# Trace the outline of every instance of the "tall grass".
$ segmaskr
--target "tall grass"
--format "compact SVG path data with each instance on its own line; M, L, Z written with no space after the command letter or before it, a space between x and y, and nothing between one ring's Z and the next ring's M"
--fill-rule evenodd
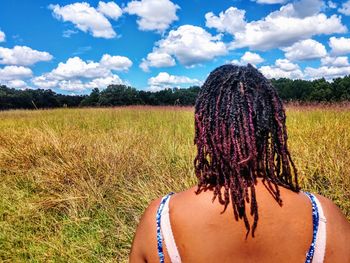
M195 152L193 144L193 110L189 108L168 108L135 107L131 108L96 109L66 109L27 111L14 111L0 112L0 262L126 262L133 235L140 216L150 200L172 191L180 191L196 183L192 166ZM350 109L307 107L289 107L287 113L289 138L291 151L299 171L302 187L306 190L320 193L332 199L350 219L350 123Z

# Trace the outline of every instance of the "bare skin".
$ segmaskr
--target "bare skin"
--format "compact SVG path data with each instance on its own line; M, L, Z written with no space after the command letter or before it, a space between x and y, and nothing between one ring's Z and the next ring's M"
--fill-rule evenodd
M312 239L312 216L310 200L302 193L296 193L280 187L283 204L281 208L263 185L262 181L259 179L256 187L259 216L258 226L253 239L250 234L245 240L246 230L242 221L235 221L230 204L225 212L221 214L223 207L216 201L212 203L213 192L208 191L195 195L196 186L183 192L173 195L170 202L170 218L174 236L181 258L183 262L277 262L305 262L305 258ZM325 262L340 263L350 263L350 224L337 206L325 197L317 195L327 219L327 237ZM155 218L161 197L151 202L142 217L136 232L129 259L131 263L152 262L159 262L157 251ZM165 262L171 262L164 245ZM249 217L250 222L254 221Z

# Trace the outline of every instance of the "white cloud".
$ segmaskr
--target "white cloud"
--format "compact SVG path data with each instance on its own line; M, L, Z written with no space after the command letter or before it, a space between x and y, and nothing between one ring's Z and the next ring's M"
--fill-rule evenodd
M342 7L338 9L338 13L339 12L345 15L350 16L350 0L349 0L346 2L342 3Z
M296 16L300 18L303 18L315 15L319 13L325 5L323 1L321 0L299 0L294 2L291 4L293 7L295 17Z
M322 66L318 68L308 67L306 67L304 71L305 72L305 76L309 79L315 79L324 78L328 80L339 77L342 77L350 74L350 66L345 66L340 67L332 66Z
M6 36L4 32L0 30L0 42L4 42L6 38Z
M277 59L275 62L276 67L281 69L281 70L289 72L298 70L299 68L298 64L293 63L291 62L287 59Z
M265 77L269 79L274 78L279 79L277 78L282 78L299 79L303 78L303 74L300 68L297 64L292 63L286 59L279 59L275 61L275 65L273 66L263 66L258 69L263 73Z
M328 8L334 9L337 8L337 4L331 1L328 1L327 4Z
M197 79L193 79L185 76L181 76L171 75L166 72L160 72L156 77L152 77L148 79L148 83L150 86L149 90L154 91L162 90L163 89L167 88L171 88L180 84L198 84L201 82Z
M248 51L246 52L245 52L243 56L242 56L240 60L234 60L231 62L232 64L245 65L249 63L255 65L262 63L264 60L259 54Z
M236 8L237 7L230 7L224 12L220 12L219 16L216 16L211 12L205 14L206 24L207 28L215 28L220 32L226 32L231 34L235 34L236 32L241 31L244 29L246 24L245 19L245 10L241 10Z
M61 62L58 65L50 74L56 79L62 79L79 77L88 78L93 78L101 76L105 76L109 74L109 70L103 67L100 67L100 63L91 61L90 62L86 62L81 59L78 57L72 57L74 58L69 58L65 63Z
M340 37L341 38L331 37L329 40L329 45L331 48L331 53L334 54L338 55L342 54L346 54L350 53L350 38Z
M5 66L4 68L0 68L0 81L7 81L19 79L27 78L32 76L32 72L31 69L21 66Z
M109 2L107 3L100 1L97 9L99 12L105 16L110 18L116 20L122 15L122 9L114 2Z
M310 60L313 59L325 57L327 53L326 49L324 45L316 41L311 39L306 39L308 40L303 40L296 43L289 47L283 48L281 49L286 52L285 55L286 58L292 61Z
M256 2L260 4L281 4L286 2L288 0L257 0Z
M26 46L15 46L15 47L11 49L2 47L0 47L0 64L15 65L32 65L40 61L48 61L52 59L52 55L47 52L45 52L34 50Z
M58 83L58 87L62 90L68 91L72 91L81 92L85 90L85 84L80 80L63 80Z
M32 72L29 68L21 66L5 66L4 68L0 68L0 85L6 85L6 86L11 88L26 89L30 88L24 79L31 77L33 73Z
M95 88L103 89L107 87L108 85L117 84L124 84L124 83L120 78L120 77L114 74L105 78L96 78L91 80L91 81L84 82L80 79L68 80L59 81L58 86L61 90L70 91L81 92Z
M171 30L167 36L167 37L157 42L152 53L167 54L174 57L182 64L186 66L191 66L214 59L215 57L227 54L226 45L221 40L221 35L213 36L202 28L200 27L189 25L183 25L175 30ZM168 61L170 65L173 62ZM149 63L148 66L152 66Z
M114 84L125 84L118 75L113 74L109 76L104 78L96 78L92 80L86 84L86 87L91 89L94 88L101 88L99 89L105 88L109 85Z
M175 66L176 64L175 59L169 55L169 54L156 51L148 54L146 59L142 59L142 62L140 63L140 67L143 71L148 72L149 72L149 67L157 67L155 68L164 67L168 67Z
M298 41L307 39L317 35L339 33L343 33L347 32L346 26L342 24L340 16L334 15L327 17L324 13L319 13L323 6L323 2L319 0L302 0L282 6L279 10L272 12L261 20L246 22L244 29L233 33L234 40L230 45L231 50L232 49L247 47L256 50L267 50L275 48L287 47ZM236 10L244 12L244 10Z
M66 21L72 22L75 26L77 28L84 32L90 32L94 37L107 38L107 39L116 37L116 33L113 29L111 24L104 14L92 7L86 2L78 3L70 4L65 6L53 5L48 6L53 12L54 16L58 19L62 19L65 23ZM116 14L114 10L109 10L108 16L109 15L115 16ZM101 10L106 13L105 8L107 4L101 4Z
M124 8L124 11L132 15L137 15L138 17L137 23L140 30L147 31L151 31L164 32L170 25L170 24L178 19L176 12L180 7L169 0L145 0L137 1L135 0L128 3L126 8Z
M4 83L7 87L20 89L24 90L25 89L30 89L30 88L26 82L20 79L14 79L16 80L11 80Z
M322 66L326 66L343 67L350 66L348 59L349 58L345 56L335 57L330 57L328 56L321 59L321 64Z
M132 62L129 58L121 56L112 56L108 54L104 54L99 62L87 61L87 62L78 57L69 58L65 63L60 62L56 68L49 73L53 79L57 79L78 78L90 78L105 77L111 75L111 70L122 71L126 71L132 66Z
M57 87L63 90L80 92L87 89L96 88L104 88L111 84L122 84L123 82L118 75L114 74L113 71L127 71L132 66L132 62L129 58L122 56L112 56L108 54L104 54L99 62L89 61L85 61L78 57L69 58L66 62L59 63L57 67L51 71L40 76L35 77L31 80L34 85L41 88L52 88Z
M133 63L132 62L129 58L122 56L112 56L108 54L104 54L100 61L100 66L104 67L111 70L122 71L126 71L131 67Z
M35 86L45 89L53 88L56 87L59 81L55 79L53 79L47 74L46 74L32 78L31 81Z

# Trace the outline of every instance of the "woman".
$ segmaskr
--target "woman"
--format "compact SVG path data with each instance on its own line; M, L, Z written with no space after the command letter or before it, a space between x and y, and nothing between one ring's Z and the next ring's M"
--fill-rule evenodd
M300 191L296 170L288 149L285 111L276 91L269 81L256 69L250 65L246 66L225 65L216 69L209 75L198 96L195 107L195 143L197 147L197 155L194 162L198 185L181 193L171 194L153 201L144 213L136 232L129 262L350 262L350 224L338 208L327 198Z

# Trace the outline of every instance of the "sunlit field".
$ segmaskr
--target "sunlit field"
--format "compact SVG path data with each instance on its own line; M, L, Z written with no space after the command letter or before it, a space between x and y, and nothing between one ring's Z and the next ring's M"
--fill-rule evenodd
M193 144L193 108L153 107L90 109L64 109L27 111L21 110L0 112L0 262L126 262L135 228L144 209L151 200L172 191L180 191L196 183L192 164L195 152ZM291 153L297 165L303 189L322 194L333 200L350 220L350 107L306 107L288 106L287 111L287 123Z

